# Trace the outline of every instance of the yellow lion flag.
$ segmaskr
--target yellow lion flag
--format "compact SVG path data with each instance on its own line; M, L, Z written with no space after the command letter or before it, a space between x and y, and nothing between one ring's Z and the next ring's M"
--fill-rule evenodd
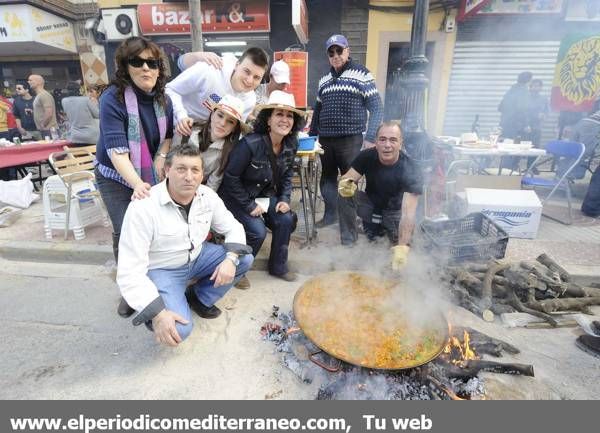
M595 101L600 95L600 35L572 35L567 36L562 40L557 59L551 96L551 105L553 110L558 111L588 112L592 110Z

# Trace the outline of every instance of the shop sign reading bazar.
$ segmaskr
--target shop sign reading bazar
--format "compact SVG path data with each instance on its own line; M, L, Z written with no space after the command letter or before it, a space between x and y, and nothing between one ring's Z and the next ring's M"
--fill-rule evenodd
M209 1L203 0L201 4L202 33L245 32L270 32L269 5L269 0L221 1ZM139 4L137 10L140 29L143 34L152 34L156 35L165 34L190 34L190 20L188 3L177 3Z

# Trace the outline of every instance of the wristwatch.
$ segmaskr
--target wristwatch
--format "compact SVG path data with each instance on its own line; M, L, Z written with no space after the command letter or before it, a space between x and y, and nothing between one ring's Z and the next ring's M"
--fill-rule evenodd
M226 256L227 259L231 260L236 267L238 266L240 262L238 257L236 254L232 253L227 253Z

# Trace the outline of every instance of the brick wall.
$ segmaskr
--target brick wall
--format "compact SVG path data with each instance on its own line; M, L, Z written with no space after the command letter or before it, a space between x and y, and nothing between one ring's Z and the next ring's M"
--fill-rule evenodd
M369 13L367 8L359 7L365 3L354 0L343 0L342 4L341 31L348 39L351 49L351 55L354 60L364 65L366 62L366 57L368 30L368 21Z

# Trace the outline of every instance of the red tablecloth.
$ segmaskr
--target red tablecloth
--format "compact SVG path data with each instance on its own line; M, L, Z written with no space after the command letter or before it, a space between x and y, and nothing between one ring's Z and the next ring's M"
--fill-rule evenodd
M68 140L56 140L49 142L44 141L34 142L27 142L18 146L4 147L0 147L0 168L14 167L29 164L33 164L39 162L48 160L49 155L54 152L63 151L63 146L67 146L71 144Z

